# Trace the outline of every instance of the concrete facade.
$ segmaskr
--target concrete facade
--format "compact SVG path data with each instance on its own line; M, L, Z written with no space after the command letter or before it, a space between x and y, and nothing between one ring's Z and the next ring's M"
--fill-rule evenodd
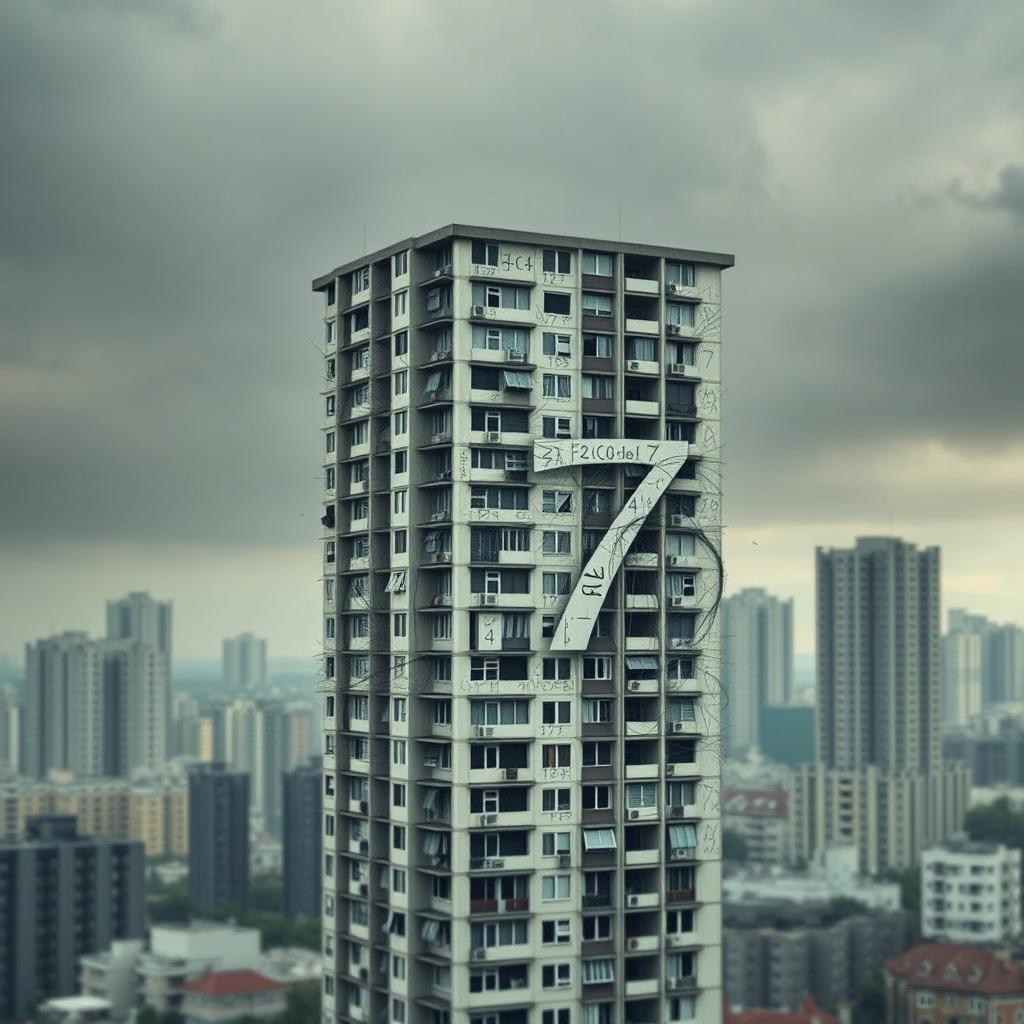
M297 767L283 776L283 892L284 912L291 917L319 917L322 913L321 864L322 804L323 777L321 759L315 758L305 765Z
M245 907L248 901L250 869L249 806L249 776L231 771L221 764L191 766L188 777L189 825L188 887L190 904L203 911L226 906Z
M719 402L720 274L733 258L716 254L452 225L339 267L313 282L325 301L323 404L324 1013L337 1022L390 1019L459 1024L482 1018L500 1024L669 1020L720 1023L719 627L720 557Z
M258 693L264 691L269 683L266 640L247 632L224 640L222 646L222 675L224 683L229 691L249 693Z

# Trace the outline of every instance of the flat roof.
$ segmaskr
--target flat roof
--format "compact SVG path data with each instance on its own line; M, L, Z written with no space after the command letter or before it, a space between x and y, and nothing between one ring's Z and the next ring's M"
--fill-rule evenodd
M424 234L407 238L345 263L313 279L312 290L319 291L333 280L365 265L388 257L403 250L425 248L448 239L460 238L493 241L521 242L558 247L578 248L620 252L632 255L672 258L716 265L727 269L735 264L735 255L716 252L586 237L467 225L453 223Z

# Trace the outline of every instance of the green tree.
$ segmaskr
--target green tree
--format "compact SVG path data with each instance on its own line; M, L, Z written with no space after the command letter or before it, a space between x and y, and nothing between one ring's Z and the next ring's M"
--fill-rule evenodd
M745 862L748 857L747 843L741 833L731 829L723 829L723 859L730 861Z
M288 990L286 1010L275 1018L273 1024L315 1024L320 1019L321 1007L319 982L312 981L294 985Z
M853 1010L853 1024L887 1024L887 1004L884 983L880 972L876 972L868 978L859 991Z
M882 880L895 882L899 884L901 897L901 907L919 917L920 911L920 868L916 867L901 869L892 869L886 872L881 876Z

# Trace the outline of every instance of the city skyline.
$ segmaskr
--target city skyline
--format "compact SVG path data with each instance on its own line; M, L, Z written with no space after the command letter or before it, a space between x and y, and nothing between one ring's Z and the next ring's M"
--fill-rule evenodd
M255 4L251 19L204 0L155 5L21 3L4 5L0 46L8 72L3 251L8 278L0 355L0 564L5 565L0 650L18 658L24 641L72 627L99 634L98 601L137 588L175 599L179 656L198 657L246 628L267 637L276 652L315 652L317 464L308 456L318 423L307 381L317 372L319 325L303 291L313 272L408 232L455 220L725 248L744 257L724 289L729 308L724 466L727 590L759 584L796 602L796 650L810 651L814 545L840 546L863 534L900 535L945 551L946 607L969 607L998 621L1024 621L1024 442L1018 410L1015 327L1024 317L1017 279L1023 213L1015 4L824 8L793 2L771 11L723 4L662 5L646 18L617 3L587 6L596 30L581 47L576 10L524 2L498 33L454 3L343 10L314 4L303 19ZM452 90L439 123L432 89L405 89L457 64L467 88ZM401 50L404 74L367 92L382 46ZM597 96L605 128L622 122L633 145L607 147L607 131L584 131ZM500 64L517 83L500 132L482 129L506 96L493 69ZM516 76L518 54L530 52L537 72ZM347 59L335 60L337 39L349 40ZM426 182L421 161L445 168Z

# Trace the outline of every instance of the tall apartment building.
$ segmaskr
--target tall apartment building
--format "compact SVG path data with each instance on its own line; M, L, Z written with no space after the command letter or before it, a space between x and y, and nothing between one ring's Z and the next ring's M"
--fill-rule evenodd
M147 857L186 857L188 850L187 792L182 778L155 776L133 780L102 778L97 779L51 778L45 780L18 778L0 784L0 840L12 840L24 833L32 817L57 814L73 816L81 833L101 838L133 839L142 842Z
M15 775L19 773L21 764L22 700L13 688L0 687L0 779L6 775Z
M138 769L161 769L167 761L167 719L169 686L166 657L151 644L130 640L95 641L82 632L68 632L27 645L22 764L24 774L41 778L53 769L70 771L79 776L125 776Z
M745 588L722 602L722 633L723 641L722 676L725 710L725 741L727 750L734 754L740 754L759 744L759 725L762 711L765 707L790 704L793 697L793 607L791 599L782 600L759 588Z
M921 867L921 936L926 939L975 944L1006 944L1018 938L1022 929L1021 906L1021 850L1001 845L972 842L959 837L924 851Z
M284 912L290 917L320 917L322 913L321 863L321 836L323 832L322 804L323 774L321 758L316 757L284 774L282 803L283 811L283 896Z
M201 764L190 767L188 780L189 832L188 878L189 900L195 908L208 911L226 906L243 907L249 902L249 778L247 774L229 771L223 764Z
M141 843L79 835L72 816L52 815L30 820L24 837L15 842L0 842L0 1019L22 1021L32 1002L40 996L70 995L77 992L79 956L108 948L115 939L140 938L144 933L144 855Z
M222 647L222 675L225 686L230 690L251 693L257 693L265 690L269 682L267 663L267 647L266 640L255 636L251 633L245 632L237 636L224 639Z
M982 669L983 638L976 632L964 630L951 630L942 637L941 659L942 677L942 722L945 727L964 727L981 712L983 704Z
M733 257L704 252L454 225L379 250L313 281L326 304L323 380L324 762L324 1010L332 1020L401 1019L437 1024L623 1024L628 1020L721 1021L719 629L715 614L720 592L720 276Z
M146 592L133 592L120 599L108 601L106 610L107 628L106 634L108 640L132 640L150 645L162 653L170 664L172 652L172 622L173 618L172 601L163 602L154 599Z
M791 806L796 834L796 856L806 858L829 843L854 844L860 849L863 869L870 873L915 864L923 848L960 830L971 780L967 764L942 762L940 716L939 551L887 538L859 538L854 549L817 550L817 764L795 768Z
M972 614L962 609L950 609L948 615L948 632L946 636L949 645L950 661L944 667L948 675L949 690L958 694L966 690L970 704L973 713L992 705L1024 700L1024 629L1014 624L998 624L981 615ZM960 720L952 724L966 724ZM977 702L982 707L975 709Z

